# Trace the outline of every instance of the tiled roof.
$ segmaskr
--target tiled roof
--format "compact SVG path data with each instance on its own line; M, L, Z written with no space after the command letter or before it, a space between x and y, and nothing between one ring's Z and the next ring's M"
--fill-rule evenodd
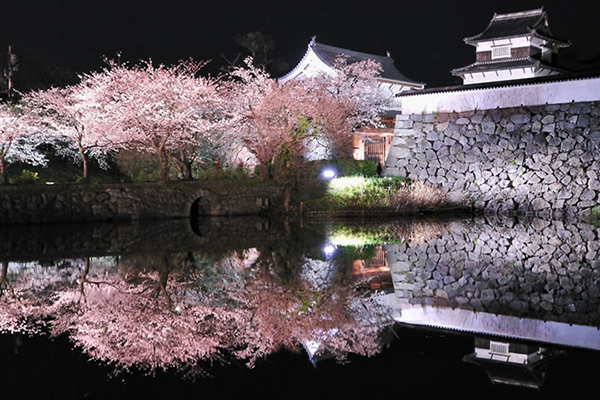
M472 91L481 89L485 89L534 85L548 83L592 79L596 79L600 78L600 71L597 72L564 74L530 78L525 78L517 80L487 82L475 84L450 86L429 88L417 91L409 91L398 93L395 97L404 97L417 96L435 93L450 92L457 92Z
M478 42L504 38L508 38L522 36L535 35L550 41L555 42L564 46L568 46L569 42L561 40L555 37L550 29L546 12L542 8L533 10L506 14L495 14L487 27L484 31L477 35L463 39L468 44L473 45Z
M463 67L452 70L452 75L461 75L466 73L483 72L491 70L503 70L517 68L537 67L554 70L562 72L567 72L564 70L556 67L542 62L542 61L528 57L523 58L512 58L474 63Z
M329 66L334 66L336 59L341 56L346 58L349 64L360 61L371 60L378 62L382 66L381 78L415 84L421 84L421 83L407 77L403 74L395 67L393 58L386 56L382 56L354 51L346 49L323 44L314 41L312 44L313 49L319 58Z

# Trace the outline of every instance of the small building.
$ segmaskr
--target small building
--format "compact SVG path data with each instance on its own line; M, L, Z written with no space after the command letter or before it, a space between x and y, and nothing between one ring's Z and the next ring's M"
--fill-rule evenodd
M540 7L539 9L505 14L495 14L486 29L475 36L464 38L465 43L476 48L475 56L475 62L464 67L452 70L452 74L462 78L464 85L556 75L567 72L557 65L557 54L560 49L570 46L569 42L556 38L549 26L547 13Z
M425 84L411 79L407 77L397 69L389 53L383 56L355 51L323 44L316 41L316 36L309 43L305 54L299 63L289 72L278 79L279 83L325 74L334 74L336 60L340 57L344 57L349 64L366 60L372 60L378 62L382 68L381 74L378 79L381 90L389 94L390 98L394 98L398 93L424 89ZM382 115L382 128L364 128L356 132L353 141L353 155L355 159L377 161L383 168L390 146L393 135L394 117L398 110L394 110L390 115Z

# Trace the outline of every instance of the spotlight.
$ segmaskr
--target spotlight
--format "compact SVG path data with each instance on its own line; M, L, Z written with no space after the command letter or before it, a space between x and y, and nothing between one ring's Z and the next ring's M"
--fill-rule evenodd
M322 174L325 179L330 179L334 178L336 174L335 172L336 171L331 168L327 168L322 171Z
M331 257L335 251L335 247L333 245L329 244L323 247L323 251L326 257L327 258Z

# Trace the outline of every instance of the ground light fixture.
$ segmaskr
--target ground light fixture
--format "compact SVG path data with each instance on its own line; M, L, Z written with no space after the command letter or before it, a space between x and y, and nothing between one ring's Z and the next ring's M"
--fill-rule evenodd
M323 248L323 253L324 253L327 260L329 260L333 255L336 249L332 244L326 244Z
M326 168L322 170L322 176L326 179L331 179L335 177L336 175L336 171L332 168Z

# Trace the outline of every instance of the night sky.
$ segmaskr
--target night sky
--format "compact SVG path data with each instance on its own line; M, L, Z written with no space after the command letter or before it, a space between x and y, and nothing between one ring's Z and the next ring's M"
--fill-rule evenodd
M231 58L242 49L234 41L234 36L254 31L260 31L272 37L276 43L271 71L276 76L285 73L300 60L311 37L316 34L318 42L370 53L381 54L390 51L398 69L413 79L427 83L428 87L442 86L459 82L449 72L474 61L474 48L463 43L463 38L477 34L487 26L494 12L502 13L526 10L544 6L549 15L550 25L557 37L571 41L570 55L580 60L588 59L600 54L600 29L596 26L600 3L558 0L420 1L380 1L374 0L355 2L335 0L307 1L252 1L173 0L167 1L83 0L2 0L0 7L0 50L10 44L22 60L84 73L103 66L103 57L115 58L116 52L122 52L122 60L134 62L141 59L170 64L182 59L212 60L209 71L217 71L224 62L221 54Z

